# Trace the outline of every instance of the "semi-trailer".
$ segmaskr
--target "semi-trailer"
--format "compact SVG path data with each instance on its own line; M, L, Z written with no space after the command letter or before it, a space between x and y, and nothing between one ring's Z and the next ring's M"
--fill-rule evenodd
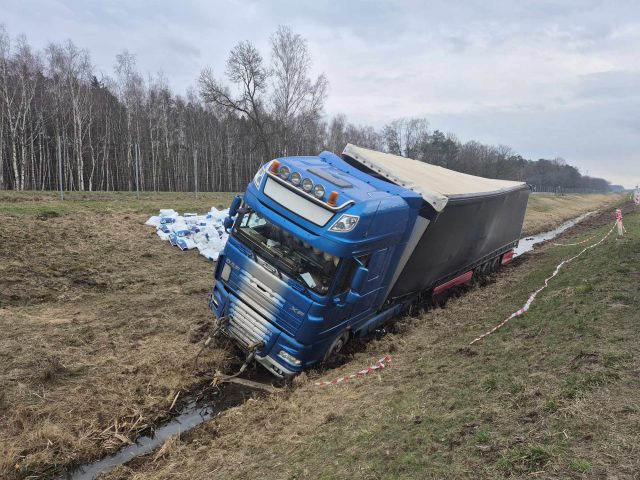
M235 197L224 225L231 234L215 268L215 283L208 300L219 329L277 377L290 377L333 356L354 336L363 336L400 314L418 299L436 295L510 262L520 236L529 193L526 183L471 176L408 158L370 150L348 144L340 156L325 151L316 156L285 157L272 160L260 168L242 196Z

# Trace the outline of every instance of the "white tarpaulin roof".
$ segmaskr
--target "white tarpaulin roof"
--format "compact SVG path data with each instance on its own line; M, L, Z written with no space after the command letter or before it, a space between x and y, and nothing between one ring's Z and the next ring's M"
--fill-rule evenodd
M492 179L465 174L416 160L363 148L348 143L342 153L389 180L393 183L421 194L425 201L429 202L438 213L444 208L449 198L460 196L470 196L495 193L521 188L525 183L512 181Z

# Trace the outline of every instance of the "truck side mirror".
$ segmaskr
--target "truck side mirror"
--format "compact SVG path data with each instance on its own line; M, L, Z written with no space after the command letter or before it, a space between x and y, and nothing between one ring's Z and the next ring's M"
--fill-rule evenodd
M228 216L224 219L223 224L225 231L229 232L228 231L232 228L234 222L234 218Z
M360 292L368 275L368 269L362 265L358 267L353 276L350 287L352 291L356 292Z
M240 195L236 195L232 201L232 202L229 208L229 217L235 217L241 204L242 200L242 196ZM225 227L226 229L226 224Z

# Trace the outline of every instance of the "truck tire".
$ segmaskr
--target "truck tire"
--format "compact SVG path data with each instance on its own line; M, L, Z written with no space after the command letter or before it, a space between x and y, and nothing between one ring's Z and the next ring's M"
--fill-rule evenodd
M483 277L487 276L490 272L491 271L490 266L490 261L487 261L481 265L480 270L481 276Z
M500 269L500 264L501 256L498 256L493 259L491 263L491 272L495 272Z
M330 360L334 359L335 355L340 352L349 339L349 332L345 331L337 337L332 343L325 354L323 361L326 362Z

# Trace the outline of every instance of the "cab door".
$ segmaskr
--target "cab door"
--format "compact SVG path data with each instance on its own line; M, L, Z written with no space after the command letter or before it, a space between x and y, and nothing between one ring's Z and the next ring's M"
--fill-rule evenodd
M348 303L346 298L350 288L352 278L358 264L354 259L350 259L345 262L338 274L338 281L330 300L330 302L325 311L324 319L326 330L331 330L336 326L344 323L351 318L353 308L353 304Z
M389 248L383 248L375 251L368 255L367 261L362 263L368 270L368 274L359 293L360 297L359 301L353 305L351 313L352 322L357 321L359 317L364 317L379 306L373 304L377 297L380 288L388 258ZM364 259L360 258L361 261Z

